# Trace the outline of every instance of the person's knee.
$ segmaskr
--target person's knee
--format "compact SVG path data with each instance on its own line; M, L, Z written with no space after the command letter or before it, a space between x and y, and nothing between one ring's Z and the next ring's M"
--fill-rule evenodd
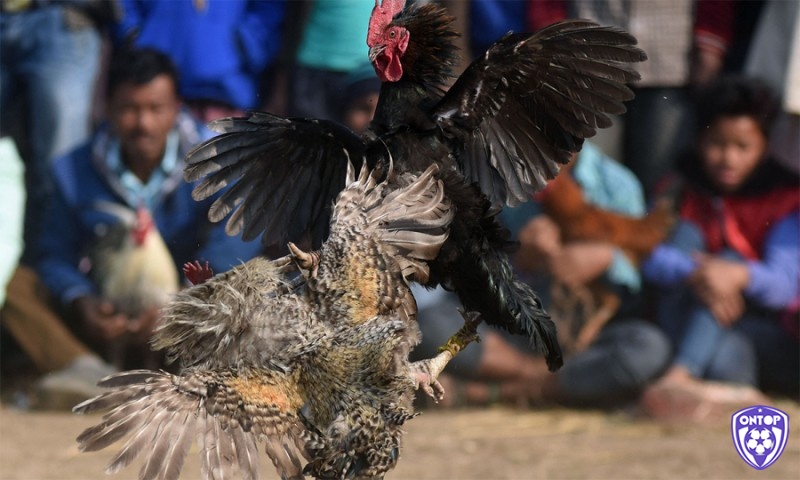
M669 364L672 354L671 343L665 334L654 325L643 321L634 321L628 327L631 331L625 342L620 344L620 356L632 378L631 383L639 386L643 386L663 373Z
M752 385L756 385L758 380L758 373L757 357L755 349L751 342L743 335L737 332L729 332L721 341L705 375L708 379Z

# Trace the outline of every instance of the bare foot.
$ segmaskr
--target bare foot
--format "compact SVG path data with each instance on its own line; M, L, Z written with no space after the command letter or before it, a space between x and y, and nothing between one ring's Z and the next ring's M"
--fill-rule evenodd
M640 405L644 413L654 419L672 422L698 422L715 421L729 416L739 409L754 405L770 403L770 399L753 386L701 380L691 376L686 370L679 367L673 367L660 379L645 390L642 395Z

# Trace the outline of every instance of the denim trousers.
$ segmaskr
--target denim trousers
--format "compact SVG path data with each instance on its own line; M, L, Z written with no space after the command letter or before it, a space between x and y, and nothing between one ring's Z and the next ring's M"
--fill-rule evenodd
M90 24L78 24L68 21L67 8L57 5L49 5L18 13L3 13L0 17L0 103L4 134L10 130L21 131L26 139L26 145L19 145L25 154L28 197L25 222L25 237L29 246L41 227L41 217L51 190L49 179L49 162L84 142L89 137L95 81L99 70L101 40L98 31ZM30 251L26 251L26 258L30 258Z
M745 313L730 327L721 326L716 320L708 307L701 302L686 285L681 285L663 292L659 299L658 314L659 323L674 345L675 351L674 364L682 366L696 377L751 385L796 396L800 393L800 351L798 342L779 324L779 313L748 304ZM683 223L673 234L672 244L686 252L704 251L704 243L698 230ZM732 251L723 251L720 256L734 261L741 260L741 256Z

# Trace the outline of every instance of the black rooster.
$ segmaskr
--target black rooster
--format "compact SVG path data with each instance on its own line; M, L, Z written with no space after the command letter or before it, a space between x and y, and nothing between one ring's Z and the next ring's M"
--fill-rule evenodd
M445 91L457 58L452 20L443 9L432 4L405 6L405 0L376 0L368 30L369 57L383 83L375 117L368 132L359 137L335 122L314 119L286 118L255 112L248 118L232 118L215 121L210 127L223 133L187 154L186 180L206 179L194 190L195 199L205 199L228 185L232 185L210 208L209 219L220 221L233 211L226 231L252 239L264 231L264 244L279 245L305 237L316 248L326 236L332 202L342 187L348 160L384 170L392 157L397 171L419 173L435 162L456 213L449 238L431 267L430 285L441 283L455 291L467 309L479 311L487 322L530 338L532 347L545 355L550 369L557 369L563 362L553 324L532 289L514 278L506 252L511 243L495 218L501 204L519 204L544 185L596 129L612 124L606 114L621 114L634 93L625 85L640 77L628 64L646 59L632 36L614 27L602 27L583 19L560 22L533 34L508 34L494 44Z

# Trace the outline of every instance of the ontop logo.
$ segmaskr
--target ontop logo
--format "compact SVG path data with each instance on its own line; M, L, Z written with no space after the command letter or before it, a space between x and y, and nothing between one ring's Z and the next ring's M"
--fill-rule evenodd
M746 408L732 414L731 427L733 441L738 453L743 460L755 469L762 470L773 464L780 456L785 448L789 432L789 418L787 414L777 408L760 405Z

